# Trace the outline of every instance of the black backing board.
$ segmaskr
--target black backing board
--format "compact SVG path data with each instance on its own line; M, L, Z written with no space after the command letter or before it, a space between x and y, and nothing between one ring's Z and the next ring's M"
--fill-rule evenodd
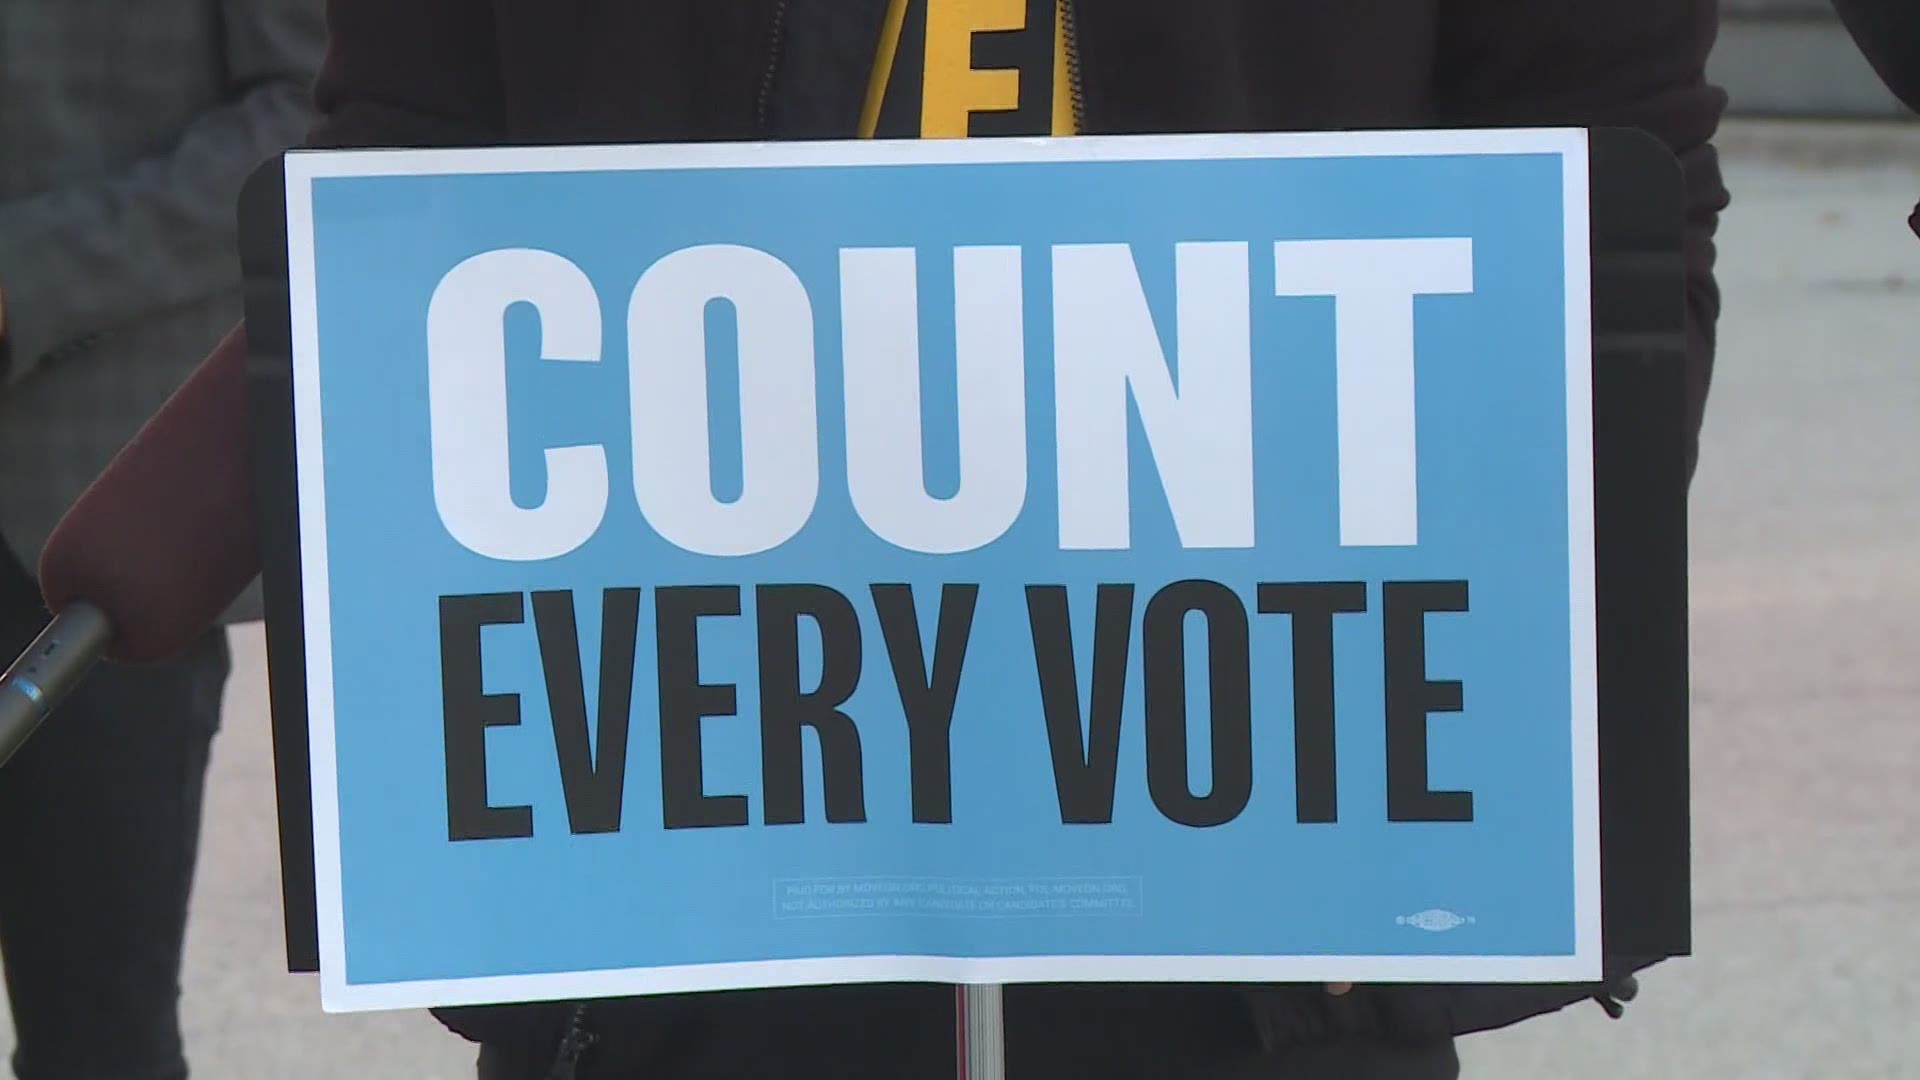
M1683 251L1684 198L1679 166L1663 145L1641 132L1600 128L1591 132L1592 294L1603 936L1610 969L1616 958L1652 959L1690 955L1689 701L1684 381L1686 296ZM297 973L319 969L293 423L284 177L281 158L256 171L241 197L240 216L250 359L249 393L262 550L288 968Z

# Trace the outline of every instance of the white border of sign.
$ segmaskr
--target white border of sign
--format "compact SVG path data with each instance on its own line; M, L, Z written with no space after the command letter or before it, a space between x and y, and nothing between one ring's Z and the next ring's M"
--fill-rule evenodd
M1369 982L1590 982L1601 973L1596 646L1594 589L1588 140L1580 129L1505 129L1464 131L1393 131L1008 139L328 151L295 151L286 157L286 172L295 426L322 1003L327 1012L411 1009L435 1006L704 991L759 986L898 981L993 983L1098 981ZM346 980L321 417L312 183L320 178L785 167L1510 154L1560 155L1564 179L1568 457L1576 948L1570 957L1033 957L990 959L884 956L738 963L351 985Z

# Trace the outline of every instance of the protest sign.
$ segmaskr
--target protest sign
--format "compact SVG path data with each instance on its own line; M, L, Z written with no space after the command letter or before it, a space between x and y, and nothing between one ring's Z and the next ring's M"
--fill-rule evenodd
M1318 980L1528 981L1594 978L1600 963L1587 156L1584 132L1508 131L295 153L286 161L295 441L320 952L326 1006L348 1009L855 981Z

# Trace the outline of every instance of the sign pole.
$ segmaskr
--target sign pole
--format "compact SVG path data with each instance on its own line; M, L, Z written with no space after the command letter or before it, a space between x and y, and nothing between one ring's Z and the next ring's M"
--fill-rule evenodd
M1005 1080L1005 1042L1003 986L999 984L981 984L956 987L956 1005L958 1021L958 1080Z

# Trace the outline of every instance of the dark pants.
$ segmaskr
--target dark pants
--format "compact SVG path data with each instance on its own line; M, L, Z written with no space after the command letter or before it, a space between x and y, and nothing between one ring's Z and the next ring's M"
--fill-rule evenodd
M0 773L0 949L17 1037L13 1066L19 1080L180 1080L187 1075L178 1020L179 977L188 900L196 858L204 779L230 662L224 635L216 632L171 666L140 668L101 665ZM0 547L0 669L21 652L46 621L36 586Z

